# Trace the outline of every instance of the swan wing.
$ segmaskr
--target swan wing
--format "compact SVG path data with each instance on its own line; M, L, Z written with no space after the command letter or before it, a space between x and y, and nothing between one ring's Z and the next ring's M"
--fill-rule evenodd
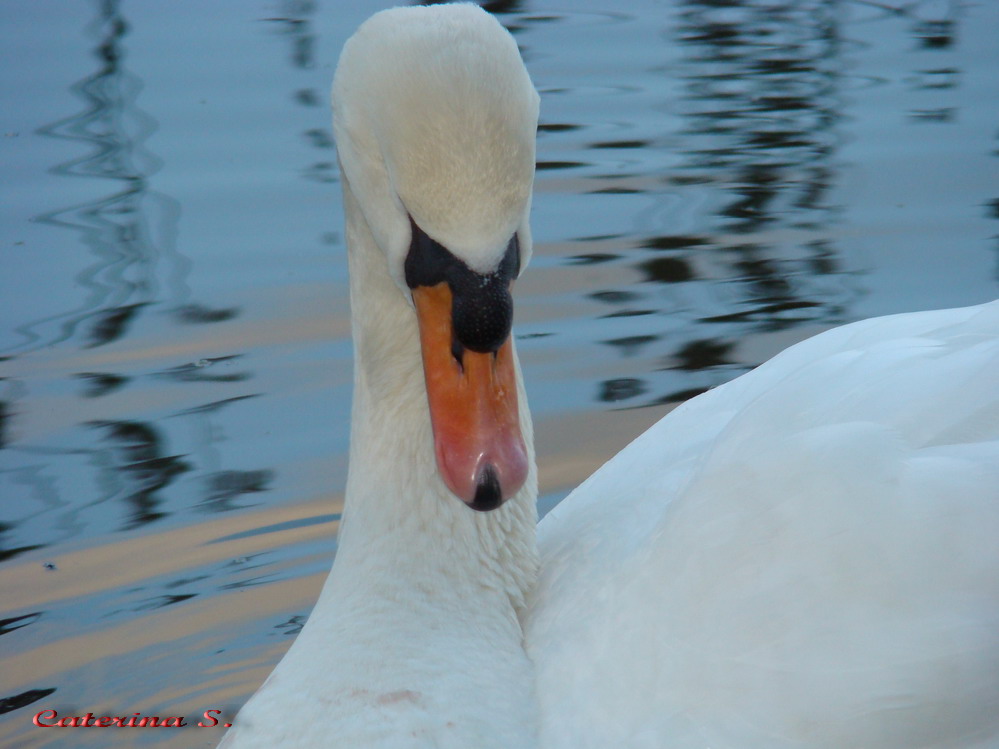
M543 571L526 620L528 650L537 667L543 747L866 747L993 747L999 745L999 301L978 307L882 317L834 329L793 347L747 375L689 401L665 417L587 480L543 521L538 531Z

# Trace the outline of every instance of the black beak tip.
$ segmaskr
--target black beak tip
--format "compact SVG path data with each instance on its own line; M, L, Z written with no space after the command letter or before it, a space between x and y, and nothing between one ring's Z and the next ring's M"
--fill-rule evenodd
M480 474L475 495L469 506L476 511L485 512L497 509L504 502L499 481L495 468L491 465L487 465Z

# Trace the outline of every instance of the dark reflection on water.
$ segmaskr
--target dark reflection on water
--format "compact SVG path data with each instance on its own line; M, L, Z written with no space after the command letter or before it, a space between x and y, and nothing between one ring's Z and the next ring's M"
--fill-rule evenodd
M297 69L308 72L316 67L315 48L318 40L314 28L313 18L319 6L310 0L286 0L280 4L281 15L267 19L281 35L286 37L290 43L290 64ZM322 183L335 183L337 169L335 157L332 152L334 145L331 134L327 128L309 128L302 133L303 137L313 148L326 152L321 159L308 165L303 172L305 178ZM313 108L325 105L327 97L315 88L300 88L293 93L293 101L304 107Z
M70 141L86 147L86 155L58 164L51 171L65 177L101 178L117 186L115 191L84 203L58 208L35 217L37 222L72 230L97 259L76 278L90 293L79 308L19 327L28 344L53 344L71 338L82 324L90 346L102 346L123 336L134 319L158 293L157 263L185 264L171 248L179 209L173 200L150 189L148 179L161 164L143 145L157 124L136 105L142 84L125 66L124 42L130 28L117 3L109 0L97 6L98 13L90 32L99 41L92 54L99 64L99 70L75 83L70 89L85 105L82 111L39 128L39 134L52 139ZM59 333L48 336L37 329L59 321ZM154 239L154 222L165 240Z
M277 25L281 33L287 35L291 42L291 64L295 67L303 69L310 69L315 67L315 45L317 40L310 19L315 13L317 9L317 3L307 0L285 0L279 4L281 15L269 18L266 20Z
M200 304L188 304L178 306L174 311L175 319L180 322L194 324L205 324L223 322L237 317L240 311L238 307L222 308L210 308Z
M130 516L125 527L132 528L160 519L164 514L156 509L163 503L159 493L171 485L179 475L191 470L191 465L180 456L166 454L163 435L152 424L135 422L98 422L93 425L104 433L104 442L110 444L108 448L100 451L97 458L105 476L103 483L111 487L110 498L121 498L130 508Z
M732 367L749 367L729 357L738 339L753 332L777 330L817 321L840 322L850 294L842 285L821 280L839 272L835 242L829 231L838 218L826 198L837 173L835 158L841 107L838 84L844 48L838 29L836 3L770 4L691 2L681 5L676 28L669 34L681 50L676 72L683 92L677 104L684 147L679 165L669 176L683 185L696 185L714 209L709 233L653 236L642 241L640 246L658 255L637 263L646 281L667 284L709 283L726 287L725 312L704 314L661 360L665 368L690 372L722 369L728 379ZM689 388L654 396L653 403L687 398ZM700 380L702 389L716 382L712 376ZM793 235L793 242L774 239Z
M4 698L0 698L0 714L4 714L36 702L56 692L56 688L48 688L46 689L34 689Z
M86 372L77 374L76 377L82 380L86 383L87 387L83 393L84 397L93 398L109 394L119 389L128 383L129 379L125 376L107 373L92 373Z
M74 231L96 260L76 275L77 284L89 292L79 307L16 327L25 340L17 352L53 345L72 338L82 325L88 347L98 347L121 339L151 304L167 299L176 305L173 313L181 322L212 323L233 319L240 313L238 308L213 308L202 304L185 302L190 293L185 280L191 261L175 249L180 208L173 198L151 187L151 178L161 167L161 160L146 147L146 141L158 128L157 122L138 105L143 82L127 68L126 41L131 27L117 0L106 0L95 4L97 14L87 33L98 40L92 54L99 64L98 70L73 84L69 90L85 104L81 111L38 128L38 135L85 146L86 154L58 164L50 170L61 177L105 180L118 189L86 201L37 214L35 222ZM42 332L55 323L59 332Z
M0 563L14 558L21 554L35 550L43 547L43 544L33 544L14 546L8 546L4 537L14 529L14 524L8 523L0 522Z
M479 4L490 13L501 15L516 13L522 11L524 3L519 0L485 0ZM418 5L429 6L433 5L446 4L452 0L423 0L420 2L415 2L411 4ZM504 24L509 29L509 22L504 20Z
M605 402L614 402L629 399L644 394L646 390L646 386L643 381L637 378L617 378L606 380L602 383L599 399Z
M8 427L9 415L9 406L7 402L3 400L0 400L0 449L3 449L7 443L6 434Z
M570 264L626 266L639 272L639 283L587 292L588 297L612 309L598 313L600 319L617 320L624 334L598 338L624 357L642 357L651 363L643 377L608 377L597 386L596 399L626 407L681 401L760 363L734 351L745 336L844 321L855 293L837 247L839 213L830 195L838 180L837 149L843 138L842 70L850 64L839 26L843 15L837 3L684 2L679 5L661 36L674 52L664 75L679 86L650 108L670 111L672 116L659 118L658 132L631 137L588 137L592 124L543 120L538 134L575 144L579 159L554 158L543 147L539 156L539 178L580 176L593 186L584 192L656 203L650 210L633 201L640 222L668 229L661 233L580 237L574 242L581 250L566 258ZM689 195L701 205L696 225L672 232L677 195ZM644 93L643 102L658 95L656 83L645 77L645 91L620 86L618 96ZM670 168L659 171L660 160L647 157L669 151ZM561 95L568 90L542 83L543 95ZM654 128L646 113L645 131Z
M595 399L624 408L682 401L755 366L774 351L743 345L755 337L784 335L785 342L859 317L870 269L856 247L844 208L858 208L844 190L857 173L856 162L844 161L843 152L857 136L849 112L854 89L888 86L897 69L884 65L866 77L853 73L868 47L847 38L843 25L885 24L894 14L920 50L935 54L959 44L957 4L914 3L895 9L876 3L764 3L687 0L666 11L670 21L660 32L669 59L628 84L610 74L600 77L600 62L579 62L599 77L575 82L557 61L552 79L539 78L543 99L537 179L577 186L578 193L620 198L605 208L611 219L631 208L633 232L571 238L575 252L558 251L565 265L634 269L639 281L610 272L624 287L604 286L583 293L611 311L598 311L593 320L617 320L620 333L595 338L624 358L639 360L640 377L609 376L596 384ZM654 14L648 16L526 13L513 19L520 27L561 20L567 30L588 25L628 25L631 36L608 27L605 33L624 49ZM931 91L954 90L961 79L957 60L930 61L914 56L915 73L904 77L911 89ZM957 105L909 109L910 121L957 124ZM552 102L572 94L593 104L576 123L560 111L552 116ZM620 121L616 114L626 100L635 103L634 119ZM903 253L909 249L889 235L872 239ZM532 36L519 39L529 63L533 58ZM564 335L566 331L540 326L543 332ZM927 296L914 306L935 306ZM596 48L593 59L611 61ZM677 212L696 203L697 213ZM946 221L946 207L933 218Z
M123 4L107 0L87 6L92 19L51 21L64 36L77 35L77 63L18 90L34 139L4 138L0 146L35 147L26 169L51 177L0 230L0 250L31 264L56 257L28 290L47 302L5 314L6 331L19 333L0 361L0 576L22 603L1 612L0 712L22 709L0 729L0 743L35 737L18 720L45 706L57 683L64 705L112 704L120 713L192 698L233 709L304 621L317 582L333 554L346 455L350 367L336 161L328 125L328 87L340 44L372 7L286 0L259 7L221 1L215 17L192 5ZM875 313L982 301L998 287L969 271L989 252L986 274L995 279L996 188L974 165L999 155L993 122L981 147L969 134L984 101L982 43L968 17L999 27L995 11L951 3L909 3L893 14L875 2L688 2L573 5L570 10L520 0L485 4L515 35L543 97L534 210L535 260L518 291L518 339L539 431L567 416L593 420L592 453L602 454L600 427L630 408L680 401L729 379L813 331L870 314L871 299L890 297ZM17 33L43 48L53 43L29 13ZM927 228L949 253L908 252ZM543 489L548 510L582 474ZM881 175L901 196L877 201ZM79 663L70 656L91 646L104 650ZM963 165L948 173L939 165L953 157ZM871 122L890 122L887 139ZM49 282L67 281L49 297Z
M917 20L914 25L914 35L922 46L928 49L945 49L950 47L954 44L955 22L950 17L940 19L933 19ZM948 13L952 12L953 3L946 3Z
M37 127L40 138L69 144L72 157L43 163L57 180L72 180L83 187L64 191L79 199L34 214L31 221L60 235L70 251L77 294L52 295L47 315L26 320L26 316L3 316L19 337L0 364L20 366L16 374L0 378L0 563L15 572L0 588L24 598L26 587L42 596L26 605L0 609L0 635L5 635L4 659L35 651L42 674L53 674L54 655L69 640L83 640L122 623L184 609L209 594L281 579L269 568L263 574L242 563L227 572L226 563L212 563L204 574L174 575L164 583L158 574L137 575L130 584L99 584L117 565L96 568L79 593L62 592L64 576L79 576L79 563L62 561L89 538L106 538L104 549L164 525L165 520L191 523L190 515L234 513L275 489L278 470L262 466L270 452L237 449L225 428L232 410L260 395L245 389L258 376L238 344L206 344L216 353L189 355L182 343L205 328L222 332L242 317L243 306L193 301L188 282L191 262L176 249L181 210L177 201L152 186L162 164L147 146L157 121L138 106L145 93L143 82L126 67L130 24L116 2L94 5L96 17L86 29L98 69L69 86L70 98L84 107L71 115ZM0 729L0 744L12 746L31 736L30 712L53 707L50 695L61 694L63 702L55 707L82 706L85 713L95 701L128 713L173 680L192 690L198 682L191 668L206 657L197 643L185 648L193 662L167 676L169 669L153 668L161 677L144 684L134 682L167 656L161 649L151 653L125 638L111 653L97 649L97 664L65 664L57 675L41 676L31 662L18 668L0 664L0 713L14 713L13 721ZM162 564L162 556L134 556L134 567ZM182 556L172 561L186 571L195 562ZM328 155L329 145L313 134L312 141ZM37 195L35 205L44 207L56 201ZM66 268L54 265L49 272L57 278ZM30 559L44 548L51 557ZM331 170L318 163L311 174ZM115 660L115 666L100 664L101 657Z
M162 608L184 602L195 597L197 594L177 594L175 595L163 595L148 599L142 602L129 610L137 612L153 610ZM111 614L121 613L116 611Z
M307 617L303 615L295 615L286 621L274 627L285 635L289 635L293 636L298 634L304 626Z
M239 506L233 501L241 496L247 494L264 492L269 490L274 479L275 471L267 469L243 471L233 470L218 471L205 476L206 486L206 495L205 504L211 506L214 511L224 511L234 509Z
M170 148L171 137L156 139L158 154L149 148L161 127L149 111L164 112L160 98L185 91L183 82L147 84L129 68L129 59L150 60L128 44L149 31L147 9L105 0L94 4L84 31L96 69L68 85L69 96L50 96L64 111L69 101L73 114L35 126L37 136L54 145L38 148L33 167L75 184L54 192L68 200L35 195L33 216L17 218L55 232L44 236L71 264L48 270L56 280L73 268L70 292L52 296L42 316L5 315L4 320L18 336L0 364L18 366L0 380L0 448L6 448L0 459L0 561L18 577L3 582L31 605L0 612L0 631L8 645L4 658L35 649L44 673L53 673L59 646L119 627L122 643L94 652L95 663L64 664L56 676L43 678L30 664L0 666L0 713L48 708L59 683L60 711L97 702L127 714L173 681L186 693L198 688L197 661L208 662L201 636L180 649L185 665L164 666L175 654L136 643L129 625L187 608L220 591L256 588L292 573L275 573L273 552L199 561L195 553L164 561L162 553L133 555L134 579L114 583L120 564L95 568L78 593L65 591L65 578L77 579L88 557L71 556L90 539L104 537L95 548L113 558L134 539L168 537L172 526L198 523L192 516L236 513L287 487L278 483L279 469L266 466L277 452L287 463L289 448L267 447L268 419L247 422L248 414L272 413L281 407L262 399L258 338L237 328L249 308L276 342L297 334L295 318L277 326L281 301L261 307L233 301L239 281L228 280L218 304L193 298L190 259L177 249L182 217L180 203L157 187L163 171L160 148ZM294 107L325 108L327 98L317 84L315 3L289 1L269 26L291 41L291 66L309 77L292 92ZM326 130L308 126L298 136L319 156L299 170L304 180L326 183L336 180L331 138ZM0 743L34 741L29 716L0 729ZM284 533L339 519L330 515L262 525ZM184 163L184 185L218 176L199 174L200 164L173 150L168 158ZM290 634L300 628L304 613L269 622L268 629ZM229 533L232 543L256 544L267 529ZM339 234L324 221L321 245L339 244ZM266 289L269 269L263 269L248 282ZM186 574L155 572L165 561ZM171 68L173 58L155 62L154 73ZM238 277L244 267L229 261L225 270ZM168 641L177 636L171 630L150 639ZM29 555L43 549L52 557L31 560ZM270 385L281 381L268 361ZM247 243L235 226L233 244ZM257 437L261 445L247 450L245 441Z
M209 372L208 369L214 365L224 362L230 364L235 363L242 355L229 355L225 356L202 359L165 370L157 373L157 376L184 382L239 382L249 379L252 375L245 372Z
M84 202L49 210L35 217L34 221L73 232L95 260L75 276L78 287L87 291L80 307L16 326L26 340L8 360L35 350L69 341L82 329L81 350L102 347L127 337L139 318L164 305L174 321L184 324L206 325L232 321L241 314L239 306L213 306L191 301L186 281L191 262L175 249L180 209L175 200L150 186L162 163L145 145L158 123L138 106L143 84L126 66L129 24L120 3L109 0L95 4L96 16L86 33L97 40L93 52L99 69L70 86L70 91L86 105L81 111L38 128L40 136L81 145L86 153L50 168L57 177L97 179L116 188ZM42 465L20 471L19 483L34 486L35 496L48 496L49 507L60 507L65 514L57 526L80 529L79 510L108 501L119 502L127 509L122 529L133 529L170 515L164 493L186 473L216 466L204 472L202 509L225 512L236 508L236 496L267 491L274 474L273 469L223 470L213 444L219 438L206 419L223 405L253 396L240 394L178 411L175 416L195 423L202 436L189 456L170 453L171 421L92 420L80 426L96 428L102 437L96 445L68 449L21 446L23 452L51 456L84 456L97 471L93 482L100 494L87 502L60 498L60 489ZM90 399L107 397L148 376L184 383L238 384L252 378L250 371L219 370L218 365L230 367L244 355L231 354L184 363L153 373L86 371L72 375L84 385L80 395ZM311 68L311 37L297 20L290 24L296 47L295 64ZM35 544L4 549L6 558L43 545ZM291 3L304 13L315 10L312 3ZM55 322L57 332L45 332Z
M6 619L0 620L0 635L6 634L36 621L41 614L37 612L27 614Z

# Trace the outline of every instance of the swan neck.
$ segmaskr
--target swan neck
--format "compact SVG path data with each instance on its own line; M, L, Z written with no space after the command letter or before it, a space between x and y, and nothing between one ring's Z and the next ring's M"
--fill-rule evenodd
M530 472L524 488L497 511L476 513L448 491L437 471L416 318L408 299L391 278L384 253L378 247L346 180L344 184L355 360L350 459L343 523L340 534L337 565L367 568L377 564L382 575L408 584L428 577L449 582L440 590L479 600L498 595L505 609L519 613L536 576L536 475L531 424L518 364L516 371L522 429L529 456Z

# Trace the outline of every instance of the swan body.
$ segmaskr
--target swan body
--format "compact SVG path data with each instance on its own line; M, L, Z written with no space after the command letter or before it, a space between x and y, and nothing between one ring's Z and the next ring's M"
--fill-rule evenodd
M746 375L686 402L639 437L552 511L540 525L541 575L526 622L528 650L536 666L545 747L616 746L689 748L892 747L999 747L999 357L999 301L978 307L898 315L846 325L798 344Z
M334 125L343 177L356 364L349 475L337 559L309 621L271 676L240 712L222 743L228 747L505 748L609 747L662 748L904 747L985 749L999 744L999 304L868 320L822 334L675 410L599 470L537 526L533 435L519 368L505 315L508 287L530 257L529 213L538 100L510 36L477 6L459 5L387 10L367 21L345 47L334 82ZM468 423L468 445L447 430Z

